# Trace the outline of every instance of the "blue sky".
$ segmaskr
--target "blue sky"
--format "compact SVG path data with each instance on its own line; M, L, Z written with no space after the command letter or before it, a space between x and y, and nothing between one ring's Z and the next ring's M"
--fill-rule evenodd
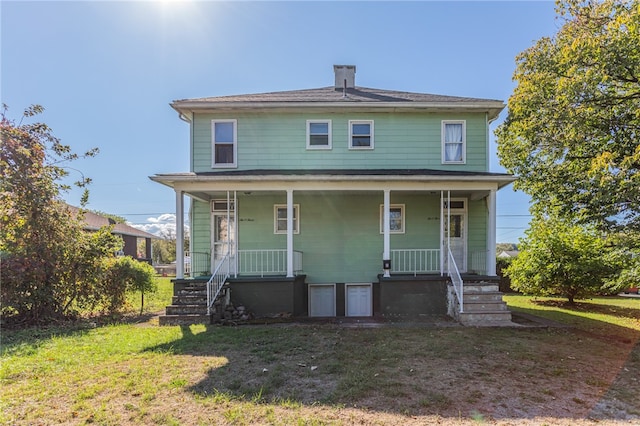
M9 116L17 119L29 104L42 104L47 111L39 118L50 126L55 135L78 152L98 146L100 155L70 165L92 179L89 208L123 216L134 224L147 225L151 233L171 221L176 205L173 191L147 179L152 174L188 171L188 127L168 105L174 99L312 88L333 85L333 64L356 64L356 85L386 89L507 100L515 86L511 79L517 54L532 45L538 38L555 34L561 24L556 18L553 1L395 2L255 2L177 1L0 1L1 24L1 100L9 106ZM498 192L497 242L516 242L528 226L528 197L509 188ZM492 143L492 171L504 171L499 165ZM80 193L72 192L65 197L70 204L78 204ZM506 109L492 127L492 131L506 116Z

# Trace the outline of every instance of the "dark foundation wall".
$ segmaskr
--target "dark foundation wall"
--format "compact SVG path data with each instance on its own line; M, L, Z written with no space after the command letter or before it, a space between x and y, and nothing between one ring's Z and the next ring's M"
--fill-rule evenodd
M447 315L447 287L446 278L440 277L433 277L394 276L387 278L379 276L378 290L374 296L378 296L377 314L387 317L417 317L425 315Z
M246 310L257 317L294 316L307 316L307 287L305 282L306 276L300 275L293 278L276 277L272 278L235 278L229 280L231 292L231 301L236 306L245 306Z

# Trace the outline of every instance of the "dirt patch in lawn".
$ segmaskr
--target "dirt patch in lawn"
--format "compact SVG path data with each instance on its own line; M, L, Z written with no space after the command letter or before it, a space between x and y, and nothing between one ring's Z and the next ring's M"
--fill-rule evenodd
M206 399L222 395L235 400L272 404L284 401L308 407L341 407L336 420L366 424L372 419L380 421L402 418L402 422L419 424L436 419L443 424L459 424L464 420L503 424L519 423L584 424L625 421L640 422L640 382L640 346L635 341L610 335L600 335L567 327L552 327L553 321L528 317L531 327L505 328L467 328L440 324L418 323L382 324L378 323L316 324L282 324L266 326L243 326L236 329L249 331L242 345L219 345L219 354L231 361L223 367L211 369L199 380L188 388L189 392ZM262 339L251 333L252 329L266 332Z

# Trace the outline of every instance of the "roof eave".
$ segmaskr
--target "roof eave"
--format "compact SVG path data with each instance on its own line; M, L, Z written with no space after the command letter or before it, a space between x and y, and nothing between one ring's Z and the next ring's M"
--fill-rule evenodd
M303 109L308 110L331 110L342 109L352 111L368 111L391 112L403 111L407 112L418 111L424 111L441 112L446 111L469 112L487 112L489 120L494 120L506 106L502 101L456 102L417 102L413 101L401 102L363 102L359 101L331 102L270 102L264 101L242 102L189 101L175 101L170 104L172 108L182 115L198 112L214 112L263 110L267 109L275 112L282 111Z
M499 189L517 180L516 176L505 174L488 174L450 175L446 174L438 175L376 175L364 174L360 175L346 174L305 174L243 175L198 175L194 173L180 173L178 174L166 174L150 176L151 180L165 185L171 188L188 183L204 183L208 182L215 183L225 182L234 183L261 182L269 181L274 182L340 182L344 181L357 182L453 182L493 182L497 184Z

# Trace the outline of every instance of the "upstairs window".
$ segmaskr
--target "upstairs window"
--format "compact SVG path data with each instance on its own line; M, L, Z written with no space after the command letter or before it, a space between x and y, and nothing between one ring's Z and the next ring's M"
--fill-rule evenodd
M466 160L466 128L465 121L442 121L442 164L464 164Z
M331 120L307 120L307 149L331 149L332 145L331 124Z
M374 149L374 130L373 121L361 121L349 120L349 149Z
M287 205L274 205L274 234L287 234ZM294 204L293 209L293 234L299 234L299 204Z
M212 168L233 167L237 166L236 158L237 154L237 120L212 120Z

